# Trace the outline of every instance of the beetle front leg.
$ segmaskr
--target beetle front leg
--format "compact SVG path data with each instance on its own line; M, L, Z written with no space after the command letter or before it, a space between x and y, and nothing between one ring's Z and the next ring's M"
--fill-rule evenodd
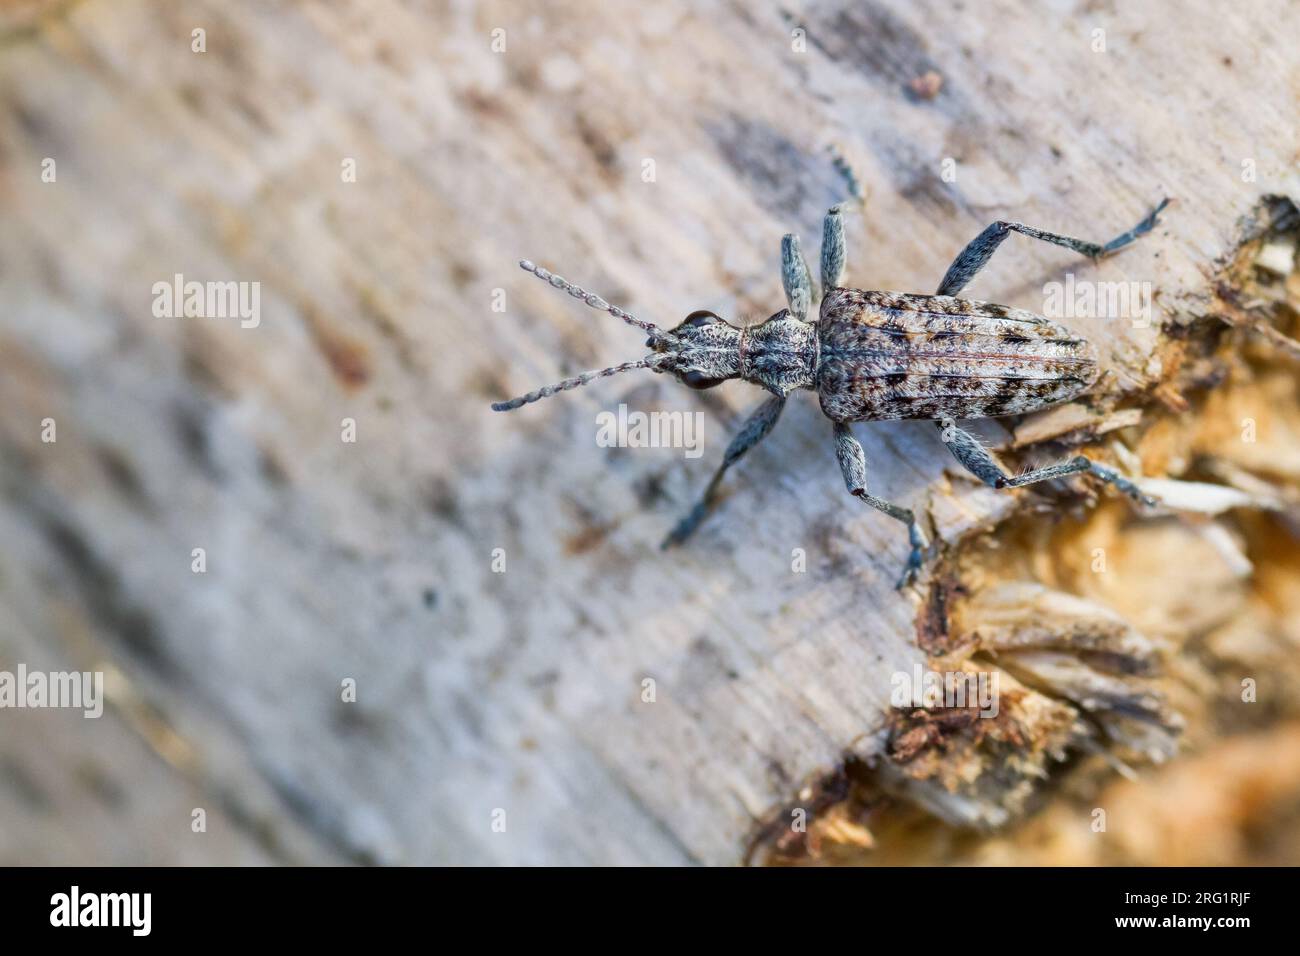
M872 507L905 524L908 528L910 551L903 573L896 585L899 589L914 582L923 564L923 555L928 546L928 542L912 511L869 494L867 490L865 453L847 424L837 422L834 427L837 457L847 489L853 495Z
M664 549L684 542L716 506L717 490L728 469L768 434L775 424L785 404L785 397L771 396L747 418L729 444L722 461L701 498L664 539L661 545Z
M938 295L957 295L987 262L1007 236L1014 231L1032 238L1064 247L1093 259L1105 257L1127 246L1141 236L1151 231L1157 223L1159 214L1171 201L1166 197L1144 219L1131 229L1104 244L1094 243L1044 231L1018 222L998 221L989 226L967 245L951 264L937 290Z
M790 313L800 320L807 320L810 307L814 297L811 274L802 253L798 235L792 233L784 236L781 243L783 285L789 305Z
M1011 475L982 444L977 437L949 422L935 421L943 434L943 440L960 463L985 484L994 488L1022 487L1027 485L1086 472L1115 487L1134 500L1150 506L1157 504L1155 499L1143 493L1135 484L1114 471L1083 456L1079 456L1054 464L1035 469L1020 475Z

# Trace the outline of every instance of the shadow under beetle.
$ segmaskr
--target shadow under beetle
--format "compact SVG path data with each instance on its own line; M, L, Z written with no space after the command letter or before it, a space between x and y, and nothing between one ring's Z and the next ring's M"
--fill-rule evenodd
M727 470L772 430L792 390L816 390L823 413L832 422L837 456L849 493L907 526L910 550L898 587L914 582L928 543L912 511L868 493L865 453L848 426L853 422L904 419L933 419L957 460L984 483L995 488L1019 487L1086 471L1137 500L1154 505L1131 481L1082 455L1017 475L1009 474L973 434L952 425L952 421L1024 414L1065 402L1088 390L1100 375L1094 347L1061 325L1025 310L957 297L1010 233L1017 232L1099 260L1123 248L1155 227L1167 198L1136 226L1105 244L1092 243L1008 221L995 221L966 246L952 263L934 295L860 290L842 287L845 253L844 230L839 206L832 206L824 220L820 263L822 295L818 315L809 318L816 292L796 234L782 239L782 278L788 306L759 325L737 328L708 310L694 312L670 332L643 321L524 259L521 267L585 302L648 332L651 353L642 359L583 374L491 406L496 411L508 411L599 378L638 368L671 374L691 389L707 389L737 378L760 386L772 394L745 420L701 498L665 539L664 547L685 541L716 505L718 487Z

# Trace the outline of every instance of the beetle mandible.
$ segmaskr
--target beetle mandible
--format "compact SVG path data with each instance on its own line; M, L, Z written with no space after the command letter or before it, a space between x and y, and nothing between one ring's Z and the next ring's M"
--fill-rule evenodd
M849 493L907 526L910 550L898 587L914 582L929 543L912 510L869 494L865 453L849 427L852 422L927 418L944 430L946 443L959 462L988 486L1010 489L1086 471L1144 504L1155 503L1122 475L1082 455L1020 474L1010 474L975 436L952 421L1019 415L1063 403L1087 391L1100 376L1095 348L1060 324L1022 309L956 297L1012 232L1067 248L1095 260L1117 252L1153 229L1170 200L1164 199L1136 226L1102 245L1008 221L994 221L958 254L933 295L862 290L842 287L846 243L840 207L833 205L824 218L820 265L822 294L818 315L809 318L816 292L796 234L782 237L782 278L788 306L758 325L736 327L710 311L695 311L669 332L642 320L524 259L521 267L585 302L649 333L650 354L638 360L583 374L491 406L504 412L606 376L638 368L671 374L692 389L708 389L735 378L759 385L772 394L743 422L701 498L665 538L664 547L685 541L717 504L719 486L726 471L770 432L793 390L816 390L824 415L832 422L837 458Z

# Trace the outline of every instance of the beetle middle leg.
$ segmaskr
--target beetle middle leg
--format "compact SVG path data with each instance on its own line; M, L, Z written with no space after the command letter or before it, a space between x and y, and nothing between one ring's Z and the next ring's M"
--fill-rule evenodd
M909 556L896 587L901 588L915 580L923 562L923 554L929 544L912 511L869 494L867 490L865 453L847 424L837 422L834 428L837 457L848 492L874 508L905 524L908 529L910 549Z
M840 206L831 206L824 219L822 244L820 258L821 288L823 296L841 285L843 278L846 252L843 222L840 213Z
M986 485L996 488L1021 487L1039 482L1087 472L1107 483L1111 484L1134 500L1150 506L1156 505L1156 501L1142 492L1135 484L1114 471L1083 456L1078 456L1055 464L1037 468L1020 475L1011 475L983 445L976 436L948 421L935 421L936 426L943 432L943 440L960 463Z
M747 452L761 441L773 428L785 404L785 397L772 396L762 403L746 420L728 445L722 461L701 498L664 539L660 548L666 548L684 542L716 506L717 490L727 470Z
M1093 259L1098 259L1118 251L1152 230L1157 223L1159 214L1171 202L1166 197L1144 219L1131 229L1104 244L1099 244L1048 232L1018 222L1000 221L994 222L969 243L951 264L937 290L938 295L957 295L987 262L1005 238L1013 231L1043 241L1065 247Z
M791 314L802 320L809 320L810 307L818 299L817 290L813 285L810 271L802 254L798 235L791 233L782 238L782 278ZM832 289L839 287L843 279L845 259L845 237L840 204L831 206L824 218L820 262L821 296L825 295ZM837 155L837 167L846 178L853 199L858 202L864 201L858 182L850 167ZM811 319L814 323L818 320L815 315Z
M861 180L853 166L840 150L833 145L830 150L834 167L846 186L849 196L846 201L854 203L860 207L865 208L868 197Z

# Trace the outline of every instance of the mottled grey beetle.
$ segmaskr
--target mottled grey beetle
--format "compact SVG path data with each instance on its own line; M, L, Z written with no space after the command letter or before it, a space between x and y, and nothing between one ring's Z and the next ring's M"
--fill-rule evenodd
M520 266L584 302L649 332L651 354L639 360L584 374L492 406L503 412L602 377L637 368L671 373L692 389L707 389L736 377L760 386L773 394L744 421L702 497L665 539L664 547L685 541L715 505L719 483L728 469L770 432L792 390L815 389L824 414L833 424L837 456L849 493L908 526L910 552L898 587L914 580L928 545L912 511L869 494L864 451L848 427L852 422L900 419L933 419L958 461L982 481L995 488L1016 487L1087 471L1139 501L1154 504L1130 481L1082 455L1017 475L1009 474L975 436L953 425L953 421L1023 414L1066 401L1088 390L1100 376L1096 353L1089 343L1056 323L1028 311L956 297L1012 231L1058 245L1095 259L1110 255L1152 229L1169 200L1165 199L1138 225L1105 244L1090 243L1013 222L997 221L977 236L953 261L934 295L857 290L841 286L845 255L844 229L838 205L825 216L820 268L822 296L818 318L807 317L814 298L813 284L796 235L786 235L782 242L783 282L789 306L759 325L739 328L708 311L695 311L672 331L662 331L526 260Z

